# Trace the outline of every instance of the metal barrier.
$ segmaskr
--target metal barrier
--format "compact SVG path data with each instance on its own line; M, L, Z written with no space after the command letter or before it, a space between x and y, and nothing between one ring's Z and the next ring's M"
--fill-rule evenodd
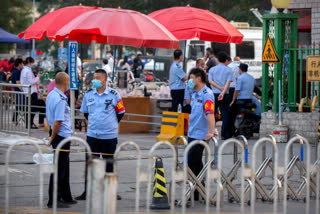
M92 158L92 154L91 149L87 142L80 138L74 137L70 137L61 141L58 145L55 151L54 168L54 184L53 191L54 189L53 196L53 214L56 214L57 210L57 192L58 186L57 188L58 176L58 169L57 171L58 165L59 155L60 151L65 144L72 141L77 141L83 144L85 147L87 151L89 158L89 163ZM90 194L91 193L91 189L92 181L91 173L88 173L88 182L86 194L87 199L92 198ZM90 213L89 211L91 206L90 202L92 201L90 200L86 200L86 208L87 212L85 213ZM88 168L90 166L89 164Z
M150 212L150 202L151 184L151 180L152 172L151 174L152 164L152 160L154 159L150 159L149 162L146 174L142 174L139 179L141 181L145 181L146 176L147 178L147 185L148 183L146 198L146 203L147 201L146 208L146 212L149 214ZM175 181L181 180L180 179L178 175L177 177L177 171L175 167L172 167L172 172L171 170L172 176L172 181L173 179L171 191L171 196L170 201L171 199L170 207L171 213L174 214L175 204ZM174 146L170 143L166 141L159 141L151 148L148 155L149 157L153 157L153 154L158 147L162 145L166 145L167 146L172 150L173 154L173 166L177 163L177 158Z
M238 170L242 167L242 162L244 162L244 166L247 167L248 163L248 144L247 140L244 136L240 135L240 136L236 137L241 140L243 144L245 158L242 160L238 158L238 147L237 143L234 142L234 163L231 169L227 174L223 171L221 171L221 175L223 179L223 183L222 181L221 184L217 184L222 186L222 188L226 187L228 192L228 200L229 202L233 202L235 200L239 202L241 201L241 199L240 195L236 189L235 185L231 182L237 178L237 174ZM213 200L216 200L217 194L219 190L219 188L216 193L213 196ZM241 142L236 139L238 142ZM217 155L217 150L216 153Z
M252 167L251 180L253 184L253 187L251 187L251 214L255 214L255 208L256 190L255 186L257 185L261 186L258 188L266 189L260 181L261 180L257 177L259 172L255 174L256 168L256 153L258 146L259 146L268 142L272 144L274 151L273 169L273 173L274 187L275 185L276 189L274 192L273 197L271 196L267 193L267 196L271 199L273 199L273 213L276 214L277 212L277 197L278 193L277 189L278 183L277 179L278 161L278 149L276 144L272 139L268 138L265 137L258 140L255 144L253 148L252 155ZM265 150L265 147L262 149Z
M26 122L31 120L31 99L26 99L26 97L31 97L31 86L29 85L14 84L0 83L0 131L10 132L13 133L26 134L30 137L30 123L26 124ZM12 88L14 87L27 88L29 92L17 91L13 91Z
M195 183L194 187L195 186L197 185L201 187L198 189L200 194L206 199L206 213L209 213L209 207L210 201L209 203L210 197L210 184L211 168L210 166L206 168L206 175L207 183L205 188L205 192L203 194L203 186L201 183L202 179L200 180L199 181L198 177L194 176L193 180ZM182 200L182 213L184 214L186 210L186 203L187 197L185 197L187 194L186 190L187 174L187 163L188 162L184 161L183 170L183 181ZM201 145L205 148L207 156L210 157L211 155L210 149L208 143L207 143L203 141L198 140L191 142L186 148L184 154L184 160L186 160L188 156L190 149L196 145ZM189 187L192 188L192 187L193 186ZM188 193L191 194L191 192ZM207 161L208 163L208 158Z
M139 212L140 193L140 179L139 179L141 175L140 176L141 170L141 151L139 147L136 143L132 142L123 142L116 150L114 156L114 160L117 161L119 156L120 151L125 147L130 146L134 146L137 151L138 154L136 158L137 160L136 179L136 189L135 208L135 212ZM114 171L116 174L118 173L117 168L117 164L114 164Z
M239 197L241 202L241 213L244 213L244 186L245 166L245 149L243 145L239 140L235 139L227 139L220 147L218 153L218 169L213 173L215 176L217 180L218 188L217 193L216 212L218 214L220 214L220 210L221 194L223 191L223 186L221 180L222 172L223 174L222 167L222 153L225 146L231 143L236 143L241 149L241 196ZM226 181L231 188L232 186L232 189L235 189L235 186L230 182L227 179ZM234 191L235 195L239 195L236 190L235 190Z
M304 157L303 144L305 144L307 149L306 171L306 175L302 177L305 179L306 187L306 214L310 213L310 162L310 153L311 155L309 142L305 138L298 135L289 140L285 149L285 166L289 166L289 161L288 157L289 153L289 150L293 143L299 140L300 142L301 147L300 151L301 151L300 157L301 155L301 159L302 163L304 161ZM288 170L285 170L284 177L284 184L283 203L283 214L287 214L287 201L288 181ZM297 197L297 194L296 194L294 189L289 186L293 194Z
M152 115L145 115L139 114L125 113L126 118L127 116L126 120L122 120L119 122L128 123L133 123L142 124L157 125L161 126L161 122L162 116ZM146 118L144 117L151 118L159 118L160 120L160 122L158 123L151 122L137 121L130 120L130 117L134 117L132 116L137 117L142 117Z
M5 214L9 214L9 168L10 154L13 148L18 145L23 145L30 144L36 147L40 155L40 163L42 163L42 152L38 144L35 142L31 140L23 140L19 141L18 141L11 145L9 147L6 154L5 167L5 210ZM39 180L40 184L39 189L39 204L40 214L44 213L43 212L43 165L40 164L39 167L39 176L40 174Z

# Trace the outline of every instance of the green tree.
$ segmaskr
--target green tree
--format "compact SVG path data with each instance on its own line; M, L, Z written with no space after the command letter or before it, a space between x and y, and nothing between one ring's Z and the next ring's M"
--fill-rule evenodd
M0 12L1 16L0 23L0 27L9 32L15 34L17 34L21 32L27 28L32 22L32 17L31 2L24 0L2 0L1 3ZM0 45L0 52L7 52L15 46L11 45L3 44L4 45Z

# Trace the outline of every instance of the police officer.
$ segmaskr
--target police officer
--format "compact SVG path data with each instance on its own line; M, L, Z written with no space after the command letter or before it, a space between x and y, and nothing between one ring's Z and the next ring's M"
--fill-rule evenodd
M107 160L106 172L113 172L113 165L112 161L114 152L115 152L118 141L118 124L122 118L125 112L125 108L120 95L117 91L111 88L107 87L107 74L104 69L99 69L94 72L94 77L92 81L94 88L86 93L83 99L80 111L83 112L89 123L88 126L87 141L93 153L103 153L102 157ZM86 190L82 195L76 198L78 200L86 200ZM99 154L95 156L99 159ZM119 195L117 199L121 199Z
M67 98L64 93L69 86L70 79L68 75L63 72L59 72L55 78L56 86L52 92L48 96L46 100L46 114L51 130L51 137L49 143L55 149L62 140L72 135L71 119L70 114L70 109L67 102ZM64 208L68 207L68 204L75 204L76 202L72 197L70 188L69 177L69 152L61 151L59 155L58 166L58 201L57 206L60 208ZM47 205L50 208L52 208L53 201L53 174L50 175L49 192L49 199ZM70 143L66 143L61 149L70 150Z
M189 143L195 140L199 140L208 141L214 136L215 125L214 106L214 97L212 91L206 85L206 75L203 69L195 68L190 73L190 78L188 82L188 87L194 90L191 97L191 113L189 118L188 139ZM202 158L204 147L200 145L193 146L188 154L188 163L189 167L193 172L197 176L203 168ZM195 200L198 200L199 194L196 190L195 195Z
M248 65L246 64L241 63L239 66L239 72L240 76L238 77L232 101L230 104L231 108L231 130L234 134L235 127L234 129L234 122L237 114L242 106L248 103L252 102L253 93L255 84L255 80L251 75L247 73L248 67Z
M251 75L247 73L248 67L248 65L246 64L241 63L239 66L239 72L240 76L238 77L236 86L234 94L232 101L230 105L231 107L237 100L236 104L239 105L243 105L247 103L251 103L255 84L255 80Z
M183 59L183 55L181 50L179 49L178 49L174 51L174 61L171 66L170 68L169 81L169 86L171 90L172 104L172 111L177 112L178 108L178 106L180 103L182 107L183 106L184 96L185 83L184 83L187 79L187 77L180 64Z
M221 113L222 119L222 124L221 133L222 139L227 139L231 137L231 135L228 129L229 129L229 107L230 99L228 95L229 91L229 87L231 83L233 76L232 69L225 65L227 58L228 60L228 56L225 52L220 52L218 55L219 64L217 66L213 67L209 70L209 82L211 85L212 90L214 94L215 100L215 112L219 108Z

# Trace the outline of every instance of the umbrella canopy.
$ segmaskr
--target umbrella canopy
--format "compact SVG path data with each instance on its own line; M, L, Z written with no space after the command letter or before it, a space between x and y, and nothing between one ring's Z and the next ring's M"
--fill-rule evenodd
M28 43L30 42L23 39L20 39L17 35L13 34L10 33L6 31L1 28L0 29L0 43Z
M147 15L153 18L159 22L169 30L177 39L182 40L186 40L191 39L196 37L203 41L209 41L225 43L229 42L232 43L242 43L243 35L232 25L226 20L220 16L213 13L207 10L200 9L188 6L184 7L175 7L159 10Z
M162 25L150 17L138 12L130 10L126 10L119 8L102 8L86 12L75 18L59 30L58 30L54 39L58 41L61 41L66 38L71 41L77 41L81 43L89 43L93 40L97 41L97 43L104 43L116 45L125 45L138 47L142 46L146 47L165 48L178 48L178 40Z
M46 34L49 39L50 39L54 38L57 31L66 24L72 20L76 17L88 11L95 10L99 8L97 7L79 6L71 6L69 7L65 7L49 13L41 17L23 32L19 34L20 39L21 38L23 37L27 40L34 39L38 40L42 40Z

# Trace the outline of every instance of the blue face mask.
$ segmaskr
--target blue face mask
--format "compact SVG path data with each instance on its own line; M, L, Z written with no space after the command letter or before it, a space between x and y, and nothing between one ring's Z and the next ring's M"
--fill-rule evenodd
M93 87L96 88L101 88L102 86L102 84L100 80L92 80Z
M188 86L190 89L194 89L195 85L193 81L193 79L189 79L188 82Z
M204 69L201 65L199 68L203 70L204 70Z
M109 59L110 57L110 55L106 55L106 58Z
M135 57L131 57L131 60L134 60Z

